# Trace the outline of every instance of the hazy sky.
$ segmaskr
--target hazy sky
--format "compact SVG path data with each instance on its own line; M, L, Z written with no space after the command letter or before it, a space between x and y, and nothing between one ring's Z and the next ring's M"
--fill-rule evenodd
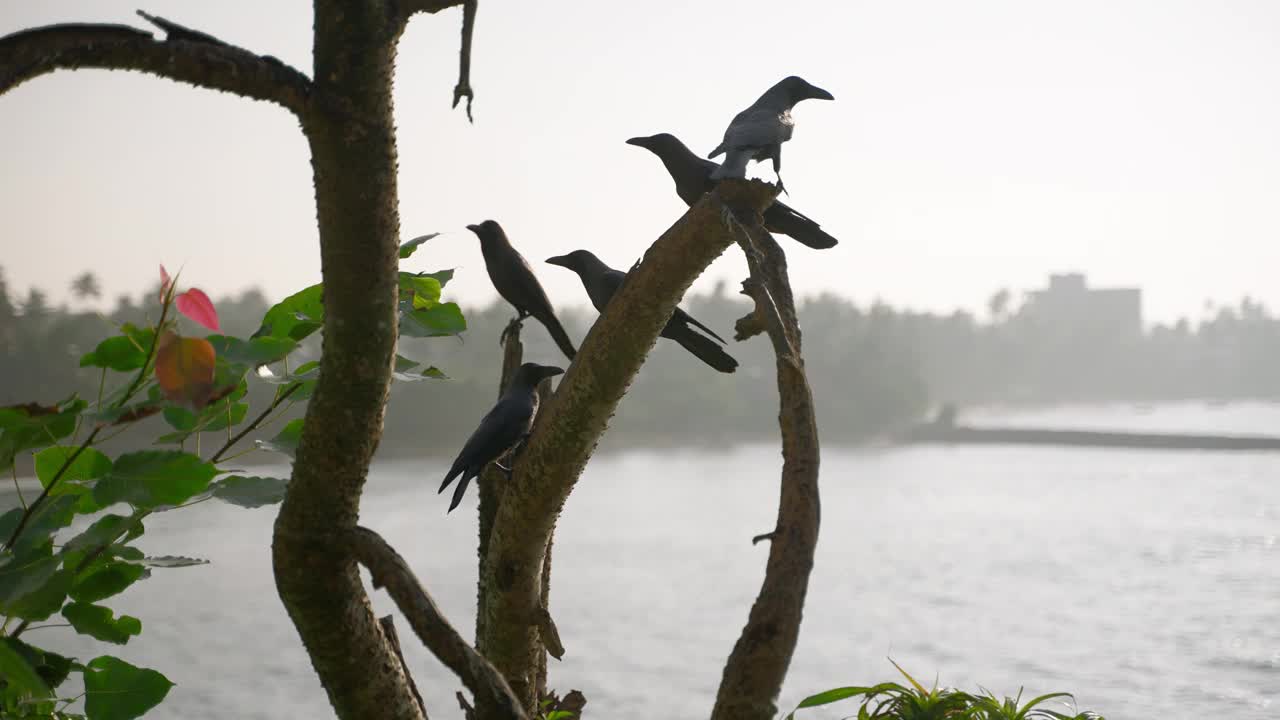
M993 289L1038 287L1050 271L1081 270L1098 284L1142 285L1149 319L1199 316L1205 298L1234 299L1248 293L1280 309L1280 3L1269 0L902 1L859 2L749 0L612 2L482 1L474 45L475 125L448 106L457 70L460 10L416 18L401 41L396 89L403 236L444 231L414 257L408 269L461 268L447 295L469 304L492 296L477 244L464 225L492 217L504 225L558 304L586 302L576 276L541 260L582 246L625 268L684 210L658 160L624 139L669 130L702 154L715 146L728 120L777 79L795 73L834 93L836 102L808 101L797 107L797 133L784 152L789 201L842 240L835 250L814 252L786 239L798 293L827 291L924 309L981 308ZM153 283L159 261L214 294L258 285L275 298L319 280L319 264L308 148L293 118L283 109L137 74L95 71L44 76L0 98L0 261L15 292L40 285L62 298L71 275L92 268L110 297ZM311 8L305 0L148 0L143 8L310 71ZM60 21L140 22L132 13L142 0L2 1L0 33ZM714 265L699 287L744 276L745 263L732 251Z

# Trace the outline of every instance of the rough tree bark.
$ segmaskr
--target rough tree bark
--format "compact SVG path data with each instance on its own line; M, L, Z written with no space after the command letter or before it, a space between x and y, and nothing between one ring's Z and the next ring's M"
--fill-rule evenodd
M751 276L744 284L744 292L755 301L755 312L739 324L738 341L764 330L768 335L775 353L780 406L779 418L783 459L780 500L775 529L759 538L772 541L764 581L740 637L726 663L711 720L772 720L777 714L776 703L795 648L816 547L820 517L818 475L820 456L816 415L801 352L801 335L787 272L785 254L768 232L758 225L740 227L735 234L748 260Z

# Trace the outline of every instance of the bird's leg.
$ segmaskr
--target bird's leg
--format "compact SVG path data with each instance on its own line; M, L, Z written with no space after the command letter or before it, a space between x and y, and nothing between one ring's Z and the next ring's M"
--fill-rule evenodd
M776 177L779 190L781 193L789 195L780 174L780 168L781 162L780 160L781 150L780 145L774 152L772 156L772 162Z
M518 311L517 316L511 320L503 331L500 337L500 347L506 344L508 337L518 333L522 327L523 320L531 315L528 312L522 309Z
M509 452L510 462L510 466L505 466L496 460L492 463L506 475L507 480L510 481L514 470L514 465L516 460L525 447L530 434L525 433L517 443Z

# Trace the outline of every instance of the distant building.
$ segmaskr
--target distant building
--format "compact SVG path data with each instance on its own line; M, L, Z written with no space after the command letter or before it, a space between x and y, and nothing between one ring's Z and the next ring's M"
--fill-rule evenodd
M1089 288L1082 273L1051 274L1047 288L1030 291L1020 312L1022 316L1043 328L1052 328L1055 334L1073 336L1076 340L1110 343L1140 340L1143 332L1141 290L1137 288Z

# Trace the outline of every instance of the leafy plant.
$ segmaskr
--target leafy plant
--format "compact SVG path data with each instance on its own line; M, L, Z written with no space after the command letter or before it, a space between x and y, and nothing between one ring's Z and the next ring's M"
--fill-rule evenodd
M158 321L147 327L125 324L81 358L80 366L101 369L98 397L91 402L73 395L51 406L32 403L0 408L0 471L11 473L20 505L0 516L0 717L85 718L89 720L127 720L141 716L164 700L174 683L158 670L136 667L107 653L84 662L30 645L21 636L57 614L79 634L103 643L124 645L143 631L143 621L102 604L149 577L152 570L207 564L207 560L171 555L149 557L132 543L145 533L145 521L151 514L189 507L211 499L242 507L259 507L283 500L287 479L246 475L223 468L220 464L257 449L295 454L304 420L291 420L271 440L241 451L238 446L251 432L269 426L310 396L318 376L319 363L306 363L289 371L289 356L323 323L322 286L309 287L267 310L260 329L247 340L223 335L185 336L178 331L177 313L214 332L221 330L217 310L204 292L193 288L181 293L162 265ZM455 304L441 302L441 291L453 271L401 275L402 323L412 323L424 337L462 332L466 324ZM155 441L170 448L125 453L113 458L100 449L101 443L158 414L171 429ZM15 462L20 453L31 453L41 492L29 503L18 484ZM272 400L254 415L245 401L250 380L276 385ZM397 378L407 380L445 377L436 367L419 370L416 361L398 357ZM83 716L68 711L80 697L64 697L59 688L74 674L80 674L84 689ZM202 450L204 437L217 438L212 453ZM79 520L80 532L68 529Z
M851 686L832 689L804 698L784 720L793 720L798 710L826 705L852 698L861 698L857 716L858 720L882 719L887 720L1105 720L1102 716L1090 711L1071 715L1037 707L1052 699L1073 697L1068 693L1059 692L1042 695L1021 704L1021 690L1015 698L1000 698L985 689L980 696L949 688L926 688L891 659L893 666L908 680L909 686L888 682L872 686Z

